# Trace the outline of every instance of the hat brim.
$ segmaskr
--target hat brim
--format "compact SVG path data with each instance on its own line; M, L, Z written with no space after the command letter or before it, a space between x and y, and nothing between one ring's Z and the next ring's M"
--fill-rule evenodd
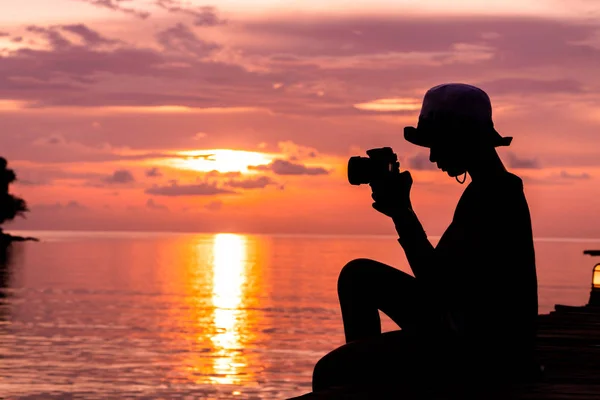
M411 126L404 128L404 138L409 142L415 145L428 148L432 146L433 141L430 134L424 131Z
M427 130L420 129L413 127L409 126L404 128L404 138L409 142L418 146L429 148L437 141L432 132ZM507 146L511 144L513 137L504 137L499 134L494 128L492 128L491 143L494 147Z

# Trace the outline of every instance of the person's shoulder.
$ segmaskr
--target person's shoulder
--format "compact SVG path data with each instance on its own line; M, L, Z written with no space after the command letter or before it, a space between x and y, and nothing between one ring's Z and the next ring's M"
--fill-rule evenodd
M502 206L504 208L510 209L515 208L520 208L526 203L526 199L523 179L515 174L507 171L503 176L498 178L494 185L493 191L494 197Z
M524 194L523 180L518 176L509 172L506 172L490 177L484 181L478 182L477 187L473 189L485 204L484 208L490 207L499 208L510 208L514 204L521 203L525 197Z
M523 191L523 180L518 176L510 172L506 171L505 172L489 177L479 185L483 190L495 192L502 192L509 191L507 192L519 191Z
M508 186L516 188L520 190L523 190L523 179L518 176L517 175L507 171L505 175L502 179L506 186Z

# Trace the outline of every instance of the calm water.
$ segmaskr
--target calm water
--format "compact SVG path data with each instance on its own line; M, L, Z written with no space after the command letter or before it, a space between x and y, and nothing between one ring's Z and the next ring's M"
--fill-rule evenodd
M343 343L343 334L335 291L338 272L349 259L368 256L407 270L406 261L394 237L336 237L167 234L28 232L41 238L42 242L16 243L10 264L0 276L0 398L207 398L281 399L310 391L312 367L329 350ZM540 290L540 312L548 312L555 303L584 304L588 298L593 259L581 253L585 248L600 248L600 241L539 240L536 244ZM395 329L390 320L384 320L384 330Z

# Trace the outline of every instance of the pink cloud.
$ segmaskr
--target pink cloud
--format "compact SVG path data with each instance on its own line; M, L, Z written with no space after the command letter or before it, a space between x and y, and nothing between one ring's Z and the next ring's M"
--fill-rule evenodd
M598 162L598 117L593 114L598 105L600 48L595 37L598 24L581 24L576 21L510 17L421 18L412 16L293 19L274 17L224 22L212 8L189 9L174 1L158 1L168 18L150 23L135 20L91 27L80 21L50 27L39 24L24 32L24 42L0 56L0 108L5 102L24 101L27 108L13 111L2 109L0 145L23 179L18 187L40 204L58 188L72 190L68 197L89 205L86 194L103 192L88 186L82 189L78 182L107 187L103 179L120 169L134 176L154 176L156 184L130 181L120 198L126 203L141 205L140 213L163 206L146 195L168 197L171 210L182 209L189 197L235 194L227 207L243 227L251 227L260 209L244 209L244 202L281 177L296 175L285 187L307 190L322 184L319 194L338 196L338 210L330 210L308 200L302 205L323 212L355 213L367 225L369 208L362 214L345 190L340 168L350 155L373 147L392 146L418 177L415 196L421 196L425 218L438 230L442 204L427 195L454 196L459 190L430 179L435 168L425 153L403 141L402 126L415 123L424 90L443 81L461 81L476 84L488 91L494 104L496 125L502 133L516 137L512 149L499 151L510 168L527 168L527 187L543 199L556 184L569 185L572 202L589 198L584 186L594 184ZM277 153L281 158L266 166L254 167L269 176L211 173L198 175L216 182L195 181L159 164L156 159L171 158L176 150L233 148ZM219 226L219 220L209 216L223 204L216 199L196 211L205 220L191 221L171 213L178 227ZM88 209L88 226L134 223L144 227L145 221L104 216L95 208ZM90 1L97 6L142 17L147 10L125 10L126 1ZM382 99L400 99L410 105L391 112L356 105L380 104ZM264 225L274 229L290 223L266 216ZM159 106L182 106L183 112L157 112ZM160 166L161 178L145 162ZM233 114L232 109L250 107L252 111ZM130 29L144 35L116 35ZM333 218L325 224L344 230ZM32 45L27 41L35 36L44 42ZM204 112L211 108L222 110L217 113Z
M248 189L261 189L267 187L267 186L277 184L270 177L262 176L261 177L251 178L246 179L242 180L232 180L228 182L228 186L235 188Z
M104 182L111 184L127 184L135 182L135 177L129 170L121 169L115 171L109 176L104 179Z
M118 41L113 39L109 39L101 35L97 32L91 29L83 24L73 24L61 26L62 30L70 32L75 34L82 38L86 46L95 47L100 45L113 44L118 43Z
M145 190L145 193L155 195L172 197L187 196L210 196L218 194L238 194L235 192L228 189L218 187L214 184L209 183L189 184L179 185L181 184L173 183L168 186L154 186Z
M128 7L121 5L121 3L124 3L128 0L79 0L101 8L104 8L129 14L142 19L146 19L150 16L149 12Z
M54 28L33 27L34 32L44 35L53 46L51 50L22 49L14 52L0 63L8 71L5 85L11 90L11 74L35 82L39 92L24 92L20 86L11 92L15 99L32 100L37 106L60 105L182 105L194 107L235 106L251 105L265 107L281 113L319 115L365 115L365 111L356 109L355 104L393 96L418 98L417 88L423 88L444 80L467 79L499 95L527 92L572 93L580 91L582 87L576 76L540 79L537 73L527 77L510 77L511 73L521 73L519 68L552 64L566 70L575 65L581 68L600 60L600 50L588 44L575 44L593 36L594 27L545 20L505 18L474 19L414 19L405 20L374 18L332 20L320 19L308 25L302 21L261 21L218 28L249 37L242 45L208 42L184 24L179 23L156 33L156 43L162 45L163 51L148 47L141 48L131 43L103 51L73 45ZM128 87L114 92L101 90L102 76L127 78ZM94 43L113 40L80 24L75 24L77 30ZM211 61L220 51L240 51L247 56L225 61ZM171 90L165 91L161 82L169 81ZM373 95L366 97L363 87L369 87ZM491 29L497 36L483 35ZM392 93L388 82L394 82ZM47 85L63 85L54 88Z
M48 28L32 25L27 27L26 31L38 34L44 37L52 48L58 50L64 49L70 46L71 44L59 31L53 28Z
M163 175L157 167L154 167L147 170L146 169L145 175L148 177L159 177Z
M77 201L72 200L65 203L58 202L54 203L49 203L35 204L31 206L32 212L62 212L66 211L70 212L79 211L84 211L88 208Z
M156 38L159 44L161 44L166 51L174 51L189 55L193 57L198 56L205 56L209 55L215 50L220 48L221 46L213 42L208 42L198 38L196 34L183 23L179 23L171 27L157 33Z
M508 152L508 163L509 167L513 168L522 169L537 169L541 168L539 160L536 158L523 158L518 156L512 152Z
M407 158L408 163L408 167L415 170L434 170L434 171L438 169L436 165L429 160L429 153L419 152L414 155Z
M249 169L261 171L271 171L277 175L326 175L330 172L326 169L321 167L309 167L302 164L292 162L287 160L277 159L268 165L250 166Z
M562 170L558 173L545 174L540 176L523 175L522 177L525 182L529 184L536 185L572 185L574 182L582 180L588 180L592 178L590 174L586 172L570 172L566 170Z
M176 0L156 0L155 4L159 7L171 13L180 14L192 17L194 26L213 26L225 24L227 22L220 18L217 14L216 8L212 6L192 7L186 7L183 2Z

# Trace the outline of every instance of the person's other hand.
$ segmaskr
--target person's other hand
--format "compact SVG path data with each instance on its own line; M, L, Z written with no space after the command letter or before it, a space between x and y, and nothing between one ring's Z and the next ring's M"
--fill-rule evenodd
M411 208L410 196L410 192L413 182L412 177L409 171L404 171L398 174L391 174L383 176L370 183L372 191L372 198L374 202L371 206L376 210L390 217L394 217L401 212Z

